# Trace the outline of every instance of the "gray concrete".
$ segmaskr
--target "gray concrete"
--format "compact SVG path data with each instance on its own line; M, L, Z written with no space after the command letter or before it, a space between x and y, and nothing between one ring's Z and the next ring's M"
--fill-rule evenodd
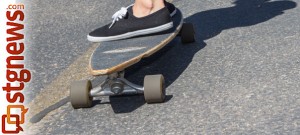
M27 26L28 62L34 77L27 95L29 104L36 105L32 112L34 125L30 123L26 133L35 134L45 133L50 134L300 134L300 45L300 14L299 1L294 1L239 0L235 2L231 0L174 0L173 3L182 10L187 22L191 22L195 25L197 34L197 43L182 46L180 39L176 39L156 55L127 70L127 79L142 85L143 75L161 73L166 77L167 93L167 103L146 105L142 96L99 98L95 101L93 108L73 110L68 102L68 97L55 99L59 96L55 90L68 94L68 89L56 89L50 90L46 87L67 80L63 79L73 75L63 74L75 70L73 65L90 49L91 44L86 39L86 34L91 30L111 21L110 16L122 5L128 5L130 0L89 0L83 1L75 0L43 1L33 0L27 4ZM61 83L58 88L68 88L69 83ZM77 70L84 69L85 65L75 64ZM56 102L40 99L54 98ZM103 78L94 79L93 84Z
M88 32L104 24L111 22L111 15L118 9L114 9L115 6L124 3L118 0L87 0L83 1L77 0L68 1L64 0L50 0L44 1L34 0L25 2L26 6L26 40L28 45L27 48L27 57L28 65L34 75L30 85L31 89L27 93L29 100L33 99L40 90L40 89L45 87L53 81L53 79L68 67L74 60L85 52L91 45L91 43L87 41L86 37Z

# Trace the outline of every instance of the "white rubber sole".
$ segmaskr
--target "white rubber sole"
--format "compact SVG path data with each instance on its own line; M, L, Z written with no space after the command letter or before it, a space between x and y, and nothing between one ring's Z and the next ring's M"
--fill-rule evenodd
M146 29L134 31L119 35L106 37L95 37L88 35L87 38L89 41L94 42L99 42L110 41L124 39L128 38L142 35L151 34L159 32L166 30L167 30L173 27L173 22L171 22L157 27Z

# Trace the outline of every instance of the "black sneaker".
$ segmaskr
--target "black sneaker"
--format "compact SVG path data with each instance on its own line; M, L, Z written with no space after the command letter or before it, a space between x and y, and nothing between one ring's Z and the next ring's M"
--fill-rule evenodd
M167 7L170 13L170 16L173 17L176 13L177 12L176 8L173 4L166 1L164 1L165 6Z
M168 7L165 7L147 16L140 18L135 17L133 14L132 5L130 6L124 9L124 7L113 15L113 19L114 18L112 23L104 26L93 31L87 36L88 40L92 42L99 42L117 40L133 37L143 35L155 33L163 31L169 29L173 27L173 23L171 20L170 14L167 8Z

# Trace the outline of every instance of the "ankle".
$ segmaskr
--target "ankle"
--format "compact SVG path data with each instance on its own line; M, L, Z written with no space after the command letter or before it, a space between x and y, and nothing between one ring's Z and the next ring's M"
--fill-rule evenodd
M146 16L150 14L153 7L153 3L152 0L136 0L136 1L133 7L133 13L135 17L142 17Z
M133 7L133 15L136 17L143 17L153 13L165 7L164 2L164 0L136 0L136 1Z
M151 13L151 9L153 8L148 8L134 5L133 8L133 15L136 17L143 17L149 15Z
M150 14L155 12L165 7L164 0L153 0L153 7L150 13Z

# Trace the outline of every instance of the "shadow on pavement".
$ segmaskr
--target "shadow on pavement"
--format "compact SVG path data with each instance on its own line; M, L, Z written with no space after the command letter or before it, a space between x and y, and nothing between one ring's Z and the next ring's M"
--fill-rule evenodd
M194 24L197 31L197 39L201 41L211 38L219 34L224 30L232 28L250 26L258 24L269 20L279 15L283 14L285 10L291 9L296 7L297 5L295 2L286 0L277 1L263 0L237 0L234 2L235 6L231 7L216 9L200 12L186 18L186 22L191 22Z
M30 120L31 123L36 123L43 119L47 114L54 110L55 110L69 102L70 100L69 96L67 97L66 97L62 99L58 102L48 107L42 111L32 117Z
M192 61L194 55L206 46L205 40L212 38L227 29L239 27L244 27L254 25L267 21L279 15L283 14L285 10L291 9L297 6L296 2L284 0L280 1L260 0L236 0L233 7L214 9L196 13L186 18L185 17L185 22L193 23L196 31L196 43L184 45L182 45L179 38L177 38L168 45L150 57L144 59L127 69L126 70L126 78L130 81L143 86L143 80L145 75L162 74L164 75L166 83L166 87L170 86L186 69ZM111 104L113 106L114 112L118 113L131 112L144 104L142 97L135 99L137 97L127 97L125 101L122 101L121 97L116 97ZM126 105L125 104L130 101L131 108ZM116 100L118 103L114 104Z
M110 103L115 114L116 113L129 113L135 110L141 106L145 104L144 96L142 95L137 95L133 96L120 96L110 97ZM165 103L169 101L170 101L173 96L171 95L167 95L165 101Z
M163 74L165 78L165 83L166 87L170 86L186 69L191 62L195 54L197 53L206 46L204 40L210 39L219 34L224 30L232 28L249 26L258 24L269 20L279 15L283 14L285 10L291 9L297 6L296 2L285 0L280 1L260 0L236 0L233 7L222 8L199 12L189 17L185 18L185 22L193 23L196 31L196 43L186 45L182 45L179 38L175 38L171 43L150 57L144 59L127 69L126 70L126 77L129 81L143 86L143 80L145 75ZM110 97L110 103L115 113L129 113L135 110L145 104L144 97L140 95L141 96L114 97ZM47 108L36 115L30 120L34 124L39 121L50 112L69 102L68 96L57 103ZM172 95L167 95L167 101L171 100ZM93 103L94 106L101 103L98 100Z

